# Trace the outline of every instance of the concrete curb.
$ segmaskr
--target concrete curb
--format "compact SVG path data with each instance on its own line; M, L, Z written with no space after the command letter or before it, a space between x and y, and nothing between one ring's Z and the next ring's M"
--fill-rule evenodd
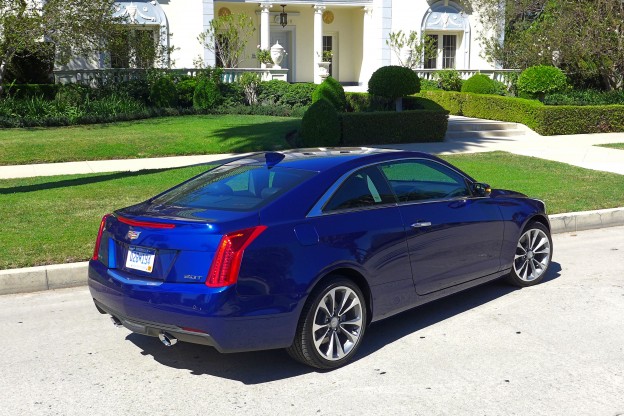
M0 295L34 292L86 285L87 279L88 262L73 263L6 270L0 270ZM550 215L552 234L572 232L618 226L624 226L624 208L614 208L601 210Z

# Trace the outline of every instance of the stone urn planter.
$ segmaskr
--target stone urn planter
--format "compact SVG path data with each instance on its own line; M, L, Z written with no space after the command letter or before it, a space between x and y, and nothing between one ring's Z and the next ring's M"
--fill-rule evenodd
M319 74L322 80L326 79L329 75L329 68L331 64L331 62L318 62Z
M270 49L271 57L274 63L273 68L277 69L281 69L280 65L283 60L285 55L286 55L285 49L280 45L278 41L276 41L276 42Z

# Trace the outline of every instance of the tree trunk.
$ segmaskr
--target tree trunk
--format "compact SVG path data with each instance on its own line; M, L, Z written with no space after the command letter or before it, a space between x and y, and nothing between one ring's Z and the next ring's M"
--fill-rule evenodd
M6 60L4 59L3 58L0 62L0 96L2 96L3 92L3 87L4 75L6 64Z
M400 97L395 100L395 106L396 112L402 112L403 108L402 103L403 105L402 100L403 100L402 97Z

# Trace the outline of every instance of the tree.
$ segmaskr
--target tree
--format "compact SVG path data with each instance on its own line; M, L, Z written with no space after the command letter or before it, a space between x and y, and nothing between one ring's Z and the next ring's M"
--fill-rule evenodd
M605 89L622 89L624 81L624 5L623 1L598 0L474 0L475 5L480 9L482 23L489 33L484 39L486 57L493 61L498 61L506 67L523 69L535 65L554 65L565 71L574 83L598 85Z
M213 52L217 59L217 66L229 68L236 68L240 63L244 54L245 48L255 30L254 24L252 18L245 14L229 14L216 17L211 21L207 30L201 33L198 37L199 42L207 49Z
M114 0L1 0L0 5L0 92L7 64L16 56L25 56L52 52L59 64L67 63L72 57L79 56L88 57L103 49L113 26L120 23L120 19L113 17Z
M386 43L395 54L398 60L399 65L412 69L417 69L424 60L437 56L437 44L432 38L428 37L422 38L418 36L417 32L411 31L407 34L400 30L397 32L391 32Z

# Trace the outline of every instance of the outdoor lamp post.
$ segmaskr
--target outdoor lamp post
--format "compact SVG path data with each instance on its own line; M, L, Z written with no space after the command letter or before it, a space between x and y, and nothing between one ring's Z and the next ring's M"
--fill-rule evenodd
M283 5L279 5L282 7L282 11L279 16L280 18L280 25L284 28L287 24L288 20L288 16L284 9L286 5L282 4Z

